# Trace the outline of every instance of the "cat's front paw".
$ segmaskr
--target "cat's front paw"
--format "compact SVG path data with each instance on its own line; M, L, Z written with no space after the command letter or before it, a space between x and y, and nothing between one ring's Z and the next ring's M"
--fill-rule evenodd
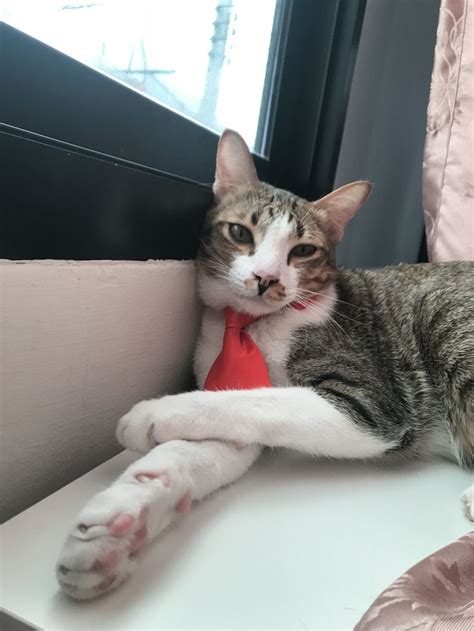
M64 592L76 599L81 600L94 598L113 589L127 579L136 567L135 556L145 544L147 540L147 524L148 510L145 502L137 502L126 497L123 489L117 486L111 488L92 499L80 513L62 548L56 568L57 579Z
M167 396L158 399L143 401L137 404L119 421L116 434L118 440L125 448L142 453L148 452L157 445L171 440L180 439L196 440L212 437L206 435L206 411L205 398L210 393L196 392Z
M191 507L190 479L180 461L182 457L178 447L169 443L139 460L131 465L114 484L91 499L78 515L62 547L56 567L56 577L63 591L75 599L82 600L95 598L113 589L126 580L136 567L136 557L152 539Z
M146 400L137 404L125 415L119 420L116 432L116 436L119 443L127 449L141 453L147 453L157 445L153 432L155 428L155 424L157 420L156 410L159 400Z

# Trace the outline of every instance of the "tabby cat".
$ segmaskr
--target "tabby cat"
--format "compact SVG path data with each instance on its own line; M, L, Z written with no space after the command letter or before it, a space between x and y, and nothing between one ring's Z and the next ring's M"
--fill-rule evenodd
M110 487L93 498L80 513L64 544L57 567L58 580L65 591L77 599L92 598L119 585L135 568L135 555L195 501L242 476L257 459L263 446L288 447L315 455L357 459L405 459L441 455L455 459L464 467L473 468L474 263L402 265L376 270L346 270L335 267L335 250L346 225L370 194L371 184L362 181L349 184L313 203L259 181L248 148L238 133L225 131L219 143L214 187L215 201L206 218L197 265L199 292L206 307L195 356L195 373L200 388L222 347L225 307L261 317L246 329L265 359L273 387L246 390L196 391L139 403L119 421L117 436L123 447L147 454L131 465ZM474 520L473 490L464 492L466 514Z

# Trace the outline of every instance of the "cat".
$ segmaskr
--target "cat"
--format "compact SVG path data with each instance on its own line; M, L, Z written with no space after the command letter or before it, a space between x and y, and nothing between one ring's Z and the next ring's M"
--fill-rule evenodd
M335 247L343 236L344 228L371 193L371 185L364 181L348 184L313 203L259 181L250 152L240 135L227 129L219 140L214 187L215 202L205 220L197 264L198 287L205 309L195 355L195 374L200 389L221 349L226 306L259 317L247 330L265 359L273 387L246 390L196 391L140 402L118 422L117 438L124 447L146 454L131 465L109 488L95 496L79 514L63 546L55 573L63 590L76 599L90 599L116 587L135 569L137 552L190 508L191 504L243 475L257 459L263 446L287 447L315 455L337 458L398 460L447 455L468 469L474 465L473 379L474 367L474 263L400 265L376 270L344 270L335 266ZM466 515L474 521L474 500L472 488L464 493Z

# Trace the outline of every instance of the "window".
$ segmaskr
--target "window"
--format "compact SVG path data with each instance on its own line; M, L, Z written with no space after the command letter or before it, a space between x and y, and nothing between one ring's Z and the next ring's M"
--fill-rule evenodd
M103 259L192 258L196 252L200 224L212 198L211 188L219 130L224 126L236 127L253 147L260 178L312 200L324 194L332 187L366 0L171 0L33 1L3 0L0 25L0 168L1 207L0 257L15 259L48 258ZM154 40L158 31L163 37L162 48Z
M238 129L256 153L266 153L259 124L264 124L270 93L264 90L267 74L272 74L275 49L271 42L279 37L278 18L283 0L136 0L124 2L105 0L94 2L67 2L63 0L51 0L47 2L25 2L21 0L3 0L3 20L74 58L113 77L146 94L161 103L219 133L226 127Z

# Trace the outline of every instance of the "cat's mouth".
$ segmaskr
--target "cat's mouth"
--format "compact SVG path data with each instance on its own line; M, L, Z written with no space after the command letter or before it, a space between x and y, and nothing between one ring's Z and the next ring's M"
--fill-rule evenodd
M267 283L257 282L254 280L249 280L244 282L244 287L249 293L250 297L254 298L258 301L262 301L269 305L275 305L279 303L283 303L286 297L286 290L284 285L278 280L273 280Z
M287 305L292 300L287 295L285 289L283 288L271 291L272 287L262 293L258 293L256 290L251 293L240 295L238 300L240 309L256 315L268 314L281 309Z
M255 315L266 315L278 311L288 304L284 301L278 302L269 302L263 299L263 296L257 296L251 296L239 299L235 305L230 305L239 310Z
M204 303L217 309L223 309L228 306L235 310L249 313L257 316L270 314L283 308L294 299L292 291L276 291L275 286L269 289L259 296L255 280L253 285L240 280L230 278L226 279L217 279L205 274L200 274L198 282L200 295Z

